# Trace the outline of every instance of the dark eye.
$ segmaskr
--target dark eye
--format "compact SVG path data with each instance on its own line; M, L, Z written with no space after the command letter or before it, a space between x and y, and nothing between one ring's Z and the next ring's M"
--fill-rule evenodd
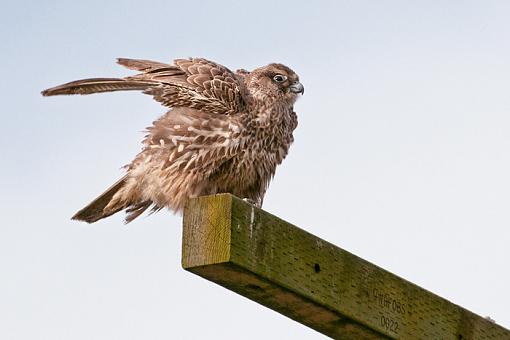
M278 74L273 77L273 79L274 81L279 82L285 82L283 81L287 80L287 77L283 75L279 74Z

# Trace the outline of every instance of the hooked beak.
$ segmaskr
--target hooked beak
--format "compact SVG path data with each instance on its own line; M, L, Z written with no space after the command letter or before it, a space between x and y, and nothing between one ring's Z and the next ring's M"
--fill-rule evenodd
M300 82L296 81L297 82L293 82L289 87L290 91L297 94L297 93L304 94L304 87Z

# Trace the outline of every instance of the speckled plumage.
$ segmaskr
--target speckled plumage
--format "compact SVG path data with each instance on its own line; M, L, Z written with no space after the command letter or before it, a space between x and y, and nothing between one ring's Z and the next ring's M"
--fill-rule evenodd
M126 222L130 222L151 206L154 212L166 207L175 212L181 211L189 198L203 195L228 192L261 206L265 192L278 164L284 159L293 140L293 131L297 125L297 118L292 106L303 89L297 75L289 68L281 64L270 64L252 71L238 70L235 74L225 67L202 58L176 59L172 65L146 60L118 59L118 63L141 73L123 78L96 78L80 80L61 85L41 92L44 96L94 93L127 90L140 90L171 109L149 127L142 150L126 168L126 175L78 213L73 218L91 223L122 210L127 212Z

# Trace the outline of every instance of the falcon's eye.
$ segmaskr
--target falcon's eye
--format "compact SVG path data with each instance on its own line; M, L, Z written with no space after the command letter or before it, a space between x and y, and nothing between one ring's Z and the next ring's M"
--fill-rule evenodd
M274 81L279 82L285 82L283 81L287 80L287 77L283 75L279 74L278 74L273 77L273 79Z

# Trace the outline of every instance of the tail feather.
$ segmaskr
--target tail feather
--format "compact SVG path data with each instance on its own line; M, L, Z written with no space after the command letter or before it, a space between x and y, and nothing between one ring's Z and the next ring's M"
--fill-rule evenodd
M77 94L84 95L96 93L107 92L130 90L144 90L154 85L154 82L137 80L126 78L128 79L116 78L92 78L88 79L84 79L70 82L45 90L40 93L44 96L65 95L70 95Z
M139 216L148 208L152 205L152 201L144 201L146 202L141 202L137 204L130 206L126 211L127 215L125 219L125 223L127 224L129 223Z
M121 190L126 183L127 176L125 176L118 181L109 188L102 194L90 203L75 214L72 218L74 220L84 221L88 223L92 223L97 221L101 219L112 215L119 211L125 209L130 204L118 204L105 212L105 207L109 204L115 194L120 190Z

